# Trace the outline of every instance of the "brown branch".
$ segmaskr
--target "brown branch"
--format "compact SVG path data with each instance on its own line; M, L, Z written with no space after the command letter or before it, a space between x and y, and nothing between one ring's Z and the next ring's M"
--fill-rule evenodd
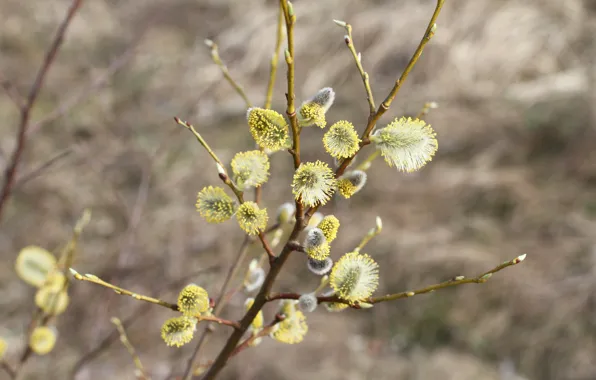
M43 85L47 74L54 61L60 47L64 39L66 31L71 22L81 5L83 0L72 0L70 7L55 36L46 54L42 64L31 87L24 105L21 108L20 120L17 135L17 141L8 166L5 173L4 180L0 194L0 220L1 222L2 212L11 193L16 178L17 170L19 163L26 145L26 135L29 124L30 114L33 107Z

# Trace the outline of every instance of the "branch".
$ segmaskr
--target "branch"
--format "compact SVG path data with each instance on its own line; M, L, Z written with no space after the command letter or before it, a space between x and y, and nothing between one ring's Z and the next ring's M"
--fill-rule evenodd
M76 280L85 281L97 284L113 290L118 294L131 296L136 299L159 305L170 309L178 312L178 306L158 299L138 294L122 288L113 285L102 280L98 277L94 275L90 274L82 275L75 270L71 268L69 269Z
M33 179L60 160L68 156L73 153L73 148L68 148L59 152L46 161L35 168L24 174L19 178L16 181L13 187L14 189L18 189L27 182Z
M447 281L421 288L416 290L403 292L377 297L370 297L361 301L371 304L412 297L416 295L432 292L436 290L464 284L469 284L473 283L478 284L485 283L491 278L493 274L502 270L510 266L516 265L525 260L527 254L523 254L509 261L503 263L490 270L475 277L467 278L463 276L457 276ZM297 293L277 293L270 295L267 299L267 303L279 299L293 299L297 300L301 295ZM329 302L350 304L336 295L335 295L333 296L323 296L317 297L318 303ZM349 305L354 308L361 308L357 305Z
M31 111L42 87L46 76L53 62L64 39L66 31L72 20L82 4L82 0L72 0L70 7L64 19L60 25L46 54L43 62L38 72L24 104L21 108L20 120L17 135L17 142L14 148L10 161L5 173L3 186L0 195L0 222L3 209L12 191L16 176L18 166L26 144L26 134L29 123Z
M224 76L227 81L233 86L236 91L242 98L245 101L247 108L251 108L252 105L246 94L244 90L231 76L226 65L222 61L219 55L218 51L218 47L216 43L209 39L205 39L205 43L211 50L211 56L213 61L218 65Z
M9 364L5 361L1 359L0 360L0 368L1 368L8 374L11 379L16 379L17 373L14 369L11 368Z

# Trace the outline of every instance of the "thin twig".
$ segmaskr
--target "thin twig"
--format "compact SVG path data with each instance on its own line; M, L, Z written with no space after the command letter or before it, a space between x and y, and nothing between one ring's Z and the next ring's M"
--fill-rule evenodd
M13 188L17 189L24 185L24 184L38 176L46 170L57 162L73 153L74 152L72 148L68 148L59 152L46 161L30 171L24 174L17 179Z
M113 317L111 321L116 327L120 336L120 340L127 350L131 356L133 360L136 369L135 373L135 377L145 380L150 380L150 378L147 374L137 353L134 347L129 340L124 327L121 321L117 318Z
M206 38L205 43L211 50L211 55L212 59L218 66L222 72L225 78L233 87L236 91L242 98L246 104L247 108L251 108L252 105L242 86L236 81L232 77L226 65L222 61L219 55L218 48L217 44L211 40L207 39Z
M90 282L106 287L113 290L118 294L131 296L136 299L159 305L170 309L178 312L178 306L174 304L151 297L146 296L138 294L111 284L104 281L95 275L89 274L82 275L71 268L71 272L75 279L82 281Z
M347 46L352 54L358 70L362 78L366 92L370 115L374 115L376 108L372 91L370 84L369 75L364 69L361 62L361 55L356 50L353 42L352 29L351 25L342 21L334 20L336 24L344 27L347 32L347 34L344 39Z
M273 91L276 78L279 56L281 49L281 42L283 38L283 28L284 16L283 11L280 7L279 11L277 27L276 32L276 40L274 52L271 59L270 68L270 73L265 102L264 106L265 110L271 108L273 96Z
M4 207L11 193L16 178L17 168L26 145L26 133L29 125L30 115L32 109L43 85L47 73L52 65L65 36L66 31L71 22L81 5L83 0L72 0L70 7L55 36L46 54L43 62L30 89L25 103L21 109L20 120L17 135L17 142L15 146L8 166L5 173L3 186L0 195L0 222Z

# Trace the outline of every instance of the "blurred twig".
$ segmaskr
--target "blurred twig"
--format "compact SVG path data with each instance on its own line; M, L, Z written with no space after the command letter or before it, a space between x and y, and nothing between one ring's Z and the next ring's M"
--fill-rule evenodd
M276 78L279 56L281 49L281 43L283 36L283 24L284 18L283 11L280 7L279 12L277 27L276 32L276 41L273 55L272 56L270 66L270 73L265 102L264 107L265 109L269 109L272 105L273 91Z
M226 80L233 86L236 91L242 98L246 104L247 108L251 108L252 105L242 86L234 80L228 70L226 65L222 61L219 55L218 48L217 44L212 41L213 40L206 39L205 44L210 48L212 60L215 62L222 72Z
M33 179L38 176L46 170L57 162L73 153L73 148L68 148L59 152L46 161L35 168L26 173L17 179L13 189L18 189L27 182Z
M60 25L46 54L43 62L29 91L26 101L21 107L20 120L17 135L17 141L15 146L5 173L4 180L0 194L0 220L1 222L2 212L12 191L16 176L18 166L26 144L27 129L30 123L30 114L33 107L43 86L46 75L52 65L65 36L66 31L72 20L82 4L83 0L73 0L65 17Z
M124 327L122 323L119 319L114 317L110 320L115 325L120 337L120 340L127 350L131 356L135 365L136 369L135 373L135 377L145 380L150 380L150 377L146 373L141 361L134 347L129 340Z

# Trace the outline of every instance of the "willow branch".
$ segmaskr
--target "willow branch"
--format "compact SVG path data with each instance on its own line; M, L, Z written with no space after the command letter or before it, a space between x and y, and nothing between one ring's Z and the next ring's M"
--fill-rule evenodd
M43 86L47 73L52 65L65 37L65 34L72 20L82 4L82 0L73 0L65 17L59 27L39 69L34 82L30 89L26 100L21 108L19 125L17 135L17 141L12 153L10 161L5 171L4 180L0 194L0 220L5 205L11 193L16 177L18 166L26 145L26 138L30 120L30 114L33 107Z
M419 294L429 293L441 289L466 284L481 284L486 282L491 278L493 274L498 272L508 267L516 265L524 261L526 257L526 253L508 261L503 263L490 270L483 273L475 277L467 278L463 276L457 276L447 281L414 290L391 294L379 297L370 297L361 301L371 304L412 297ZM270 295L267 299L267 302L282 299L293 299L297 300L301 295L297 293L278 293ZM335 295L331 296L323 296L317 297L318 303L330 302L335 303L342 303L349 304L349 302L342 299ZM361 308L357 305L350 305L355 308Z
M22 96L18 90L9 80L5 78L0 70L0 84L5 91L8 96L13 102L19 110L23 108L25 104L25 101Z
M225 78L242 98L246 104L247 108L251 108L252 105L245 92L242 86L237 82L233 79L226 65L222 61L219 55L218 48L217 44L212 41L206 38L205 43L211 50L211 57L215 64L219 67L223 74Z
M156 298L151 297L142 295L116 286L106 282L102 280L98 277L94 275L90 274L82 275L73 269L71 267L70 270L75 279L88 282L94 283L105 287L114 290L117 294L129 296L139 300L151 303L165 307L178 312L178 306L175 304L169 303Z

